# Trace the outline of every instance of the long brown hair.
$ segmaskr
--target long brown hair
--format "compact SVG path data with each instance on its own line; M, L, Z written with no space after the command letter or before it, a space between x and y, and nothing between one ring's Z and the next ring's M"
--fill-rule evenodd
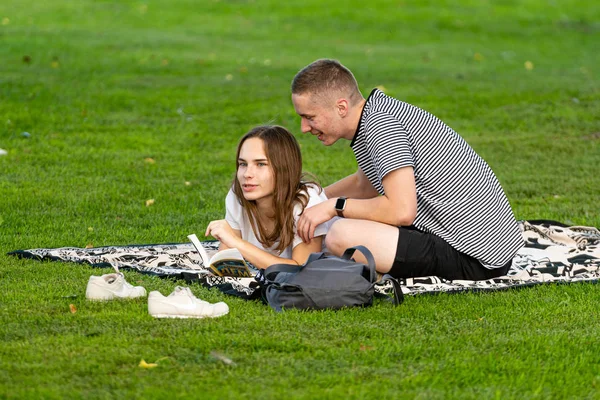
M236 176L232 184L234 193L248 216L254 233L261 244L266 248L270 248L279 240L276 250L280 252L292 244L295 234L293 212L295 204L300 203L303 211L309 201L308 194L308 185L319 185L313 181L304 181L305 176L302 172L302 157L298 142L288 130L280 126L273 125L257 126L244 135L238 143L236 158ZM249 201L244 197L242 188L237 178L238 161L242 146L246 140L251 138L258 138L262 140L265 152L274 176L274 183L273 204L275 225L272 231L268 233L258 217L258 209L256 201Z

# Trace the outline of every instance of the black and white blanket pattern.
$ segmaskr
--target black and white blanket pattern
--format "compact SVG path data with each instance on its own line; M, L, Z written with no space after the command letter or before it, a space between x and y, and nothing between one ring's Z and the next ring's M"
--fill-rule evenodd
M600 231L595 227L569 226L553 221L518 221L526 244L518 253L507 275L486 281L451 281L432 276L400 280L404 295L412 295L421 293L495 290L556 282L600 281ZM113 246L86 249L69 247L54 249L40 249L20 250L9 253L16 256L41 260L62 261L84 263L100 267L114 267L120 269L132 269L143 273L198 282L207 287L227 288L226 292L234 292L241 297L251 298L256 286L254 278L215 277L202 264L201 258L190 243L172 244ZM218 250L218 241L202 242L210 257ZM386 294L392 292L391 284L383 284L376 287L379 293Z

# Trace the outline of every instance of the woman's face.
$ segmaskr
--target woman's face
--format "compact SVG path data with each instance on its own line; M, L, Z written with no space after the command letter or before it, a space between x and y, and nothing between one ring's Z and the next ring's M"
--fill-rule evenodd
M246 200L250 201L255 200L257 203L272 202L272 197L275 187L275 179L273 170L267 157L264 148L263 140L259 138L250 138L245 140L241 147L238 160L237 179L243 191L243 194Z

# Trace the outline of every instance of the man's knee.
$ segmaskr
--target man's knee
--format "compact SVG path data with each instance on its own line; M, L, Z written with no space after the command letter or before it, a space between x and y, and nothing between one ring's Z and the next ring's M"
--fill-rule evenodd
M347 247L348 232L346 224L348 226L347 220L339 219L333 223L328 232L325 238L325 244L329 252L337 255L341 255Z

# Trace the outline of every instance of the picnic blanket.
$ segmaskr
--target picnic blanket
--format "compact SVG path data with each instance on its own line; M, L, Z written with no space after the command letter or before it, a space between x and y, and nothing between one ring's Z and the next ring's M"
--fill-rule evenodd
M432 276L406 279L400 280L403 293L409 295L424 293L498 290L507 288L528 286L546 283L562 283L600 280L600 232L597 228L581 226L567 226L559 222L539 220L535 221L519 221L519 226L523 235L525 245L514 258L507 275L485 281L447 280ZM216 287L224 292L246 298L256 298L257 281L253 278L219 277L212 275L202 263L201 258L191 243L109 246L94 248L82 248L68 247L52 249L43 249L17 250L7 254L32 259L83 263L99 267L115 267L119 269L132 269L142 273L187 280L189 282L197 282L207 287ZM206 241L201 243L211 257L218 249L219 243L215 241ZM376 285L376 292L383 294L391 293L391 284Z

